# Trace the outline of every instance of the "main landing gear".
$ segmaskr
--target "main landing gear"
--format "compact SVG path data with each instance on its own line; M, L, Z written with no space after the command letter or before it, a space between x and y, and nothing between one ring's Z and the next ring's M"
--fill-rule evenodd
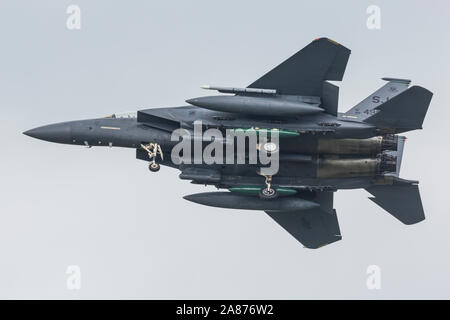
M148 156L150 160L149 169L152 172L156 172L160 170L160 165L155 161L159 153L161 160L163 160L163 153L160 145L156 143L150 143L145 145L141 143L141 148L148 152Z
M260 190L259 193L259 198L263 200L272 200L278 198L278 194L276 190L272 188L271 187L272 176L270 175L265 175L264 174L266 187Z

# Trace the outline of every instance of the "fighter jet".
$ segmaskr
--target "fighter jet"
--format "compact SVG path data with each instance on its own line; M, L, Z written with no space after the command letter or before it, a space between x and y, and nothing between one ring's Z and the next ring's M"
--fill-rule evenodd
M199 193L185 196L186 200L208 206L244 210L262 210L307 248L318 248L342 239L333 199L334 192L341 189L365 189L373 196L369 198L405 225L414 224L425 219L417 181L399 178L405 139L402 133L421 128L432 97L432 92L419 86L409 87L410 79L383 78L387 83L343 114L338 111L339 87L329 81L342 81L350 53L349 49L328 38L318 38L246 87L203 86L204 89L219 91L216 95L188 99L186 106L147 109L124 115L116 114L103 118L65 122L43 126L24 132L28 136L52 142L90 147L101 146L132 148L136 150L136 158L148 162L150 171L155 172L160 169L160 165L180 170L180 178L196 184L215 187L224 191ZM267 152L267 158L277 159L277 170L267 173L267 164L258 159L251 161L250 153L255 150ZM238 132L248 135L244 147L237 151L236 144ZM204 154L208 148L216 159L212 162L195 155L195 150ZM195 134L199 130L213 130L214 134ZM186 138L188 142L180 152L180 142ZM224 150L230 151L232 156L225 156Z

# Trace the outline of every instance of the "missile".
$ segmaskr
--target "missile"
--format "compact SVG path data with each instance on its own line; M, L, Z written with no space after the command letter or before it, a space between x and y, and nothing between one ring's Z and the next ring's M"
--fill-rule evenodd
M296 197L284 197L273 200L262 200L255 196L248 196L240 194L236 194L231 192L207 192L203 193L200 193L184 196L184 199L196 203L208 206L233 209L253 210L274 211L294 211L311 209L319 206L318 203Z
M269 89L249 88L242 88L230 87L214 86L204 85L200 87L203 89L212 90L216 90L222 93L242 93L263 94L268 94L273 95L277 93L277 89Z
M217 111L252 115L261 116L261 115L278 117L298 115L307 115L325 111L319 107L320 102L318 98L314 97L305 97L287 98L282 96L260 95L236 95L232 96L221 95L217 96L207 96L186 100L187 103L203 108Z

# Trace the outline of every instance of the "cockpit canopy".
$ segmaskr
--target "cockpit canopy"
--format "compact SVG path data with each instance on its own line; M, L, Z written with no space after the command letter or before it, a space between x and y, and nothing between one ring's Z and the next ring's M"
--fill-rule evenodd
M129 111L131 112L127 112L115 113L104 118L137 118L137 111Z

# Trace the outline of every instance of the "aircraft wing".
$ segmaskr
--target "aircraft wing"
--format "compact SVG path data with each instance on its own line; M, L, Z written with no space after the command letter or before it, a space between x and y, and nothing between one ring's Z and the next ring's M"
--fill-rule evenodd
M343 77L351 50L327 38L320 38L315 40L279 65L248 86L250 88L275 89L281 94L290 95L317 96L322 96L323 90L323 82L326 80L332 80L341 81Z
M342 239L336 212L333 208L333 192L321 192L314 201L319 203L320 207L305 210L293 211L266 211L267 214L307 248L316 249L325 245L338 241Z

